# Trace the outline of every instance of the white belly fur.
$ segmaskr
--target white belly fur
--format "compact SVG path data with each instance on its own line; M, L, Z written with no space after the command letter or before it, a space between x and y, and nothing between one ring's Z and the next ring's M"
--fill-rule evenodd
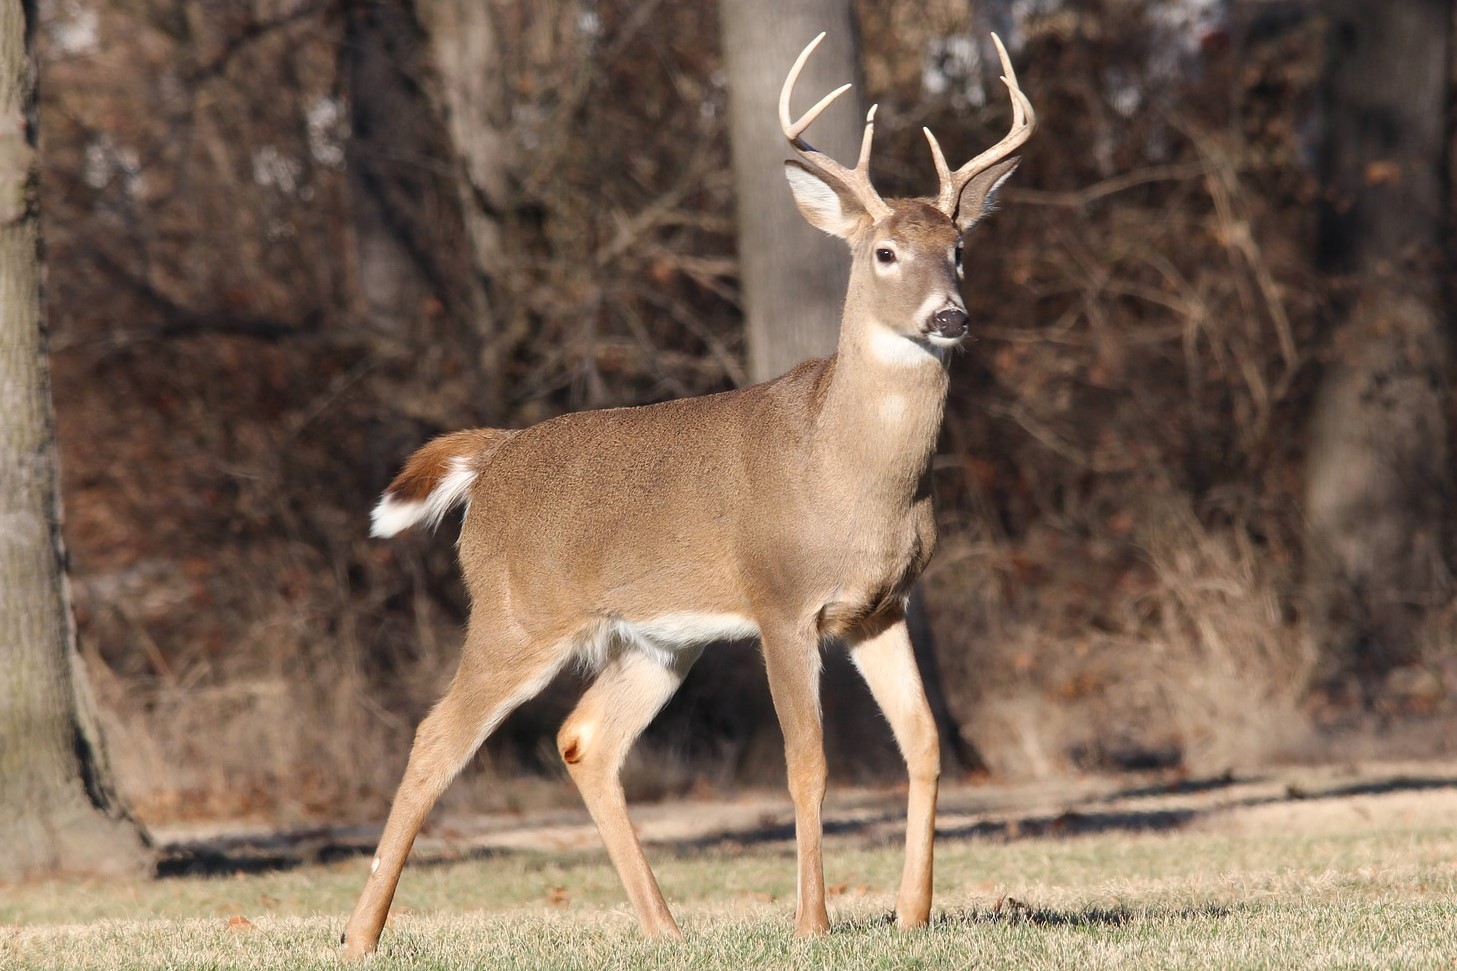
M666 664L672 663L673 656L680 651L718 641L741 640L756 637L761 633L755 621L741 615L726 613L698 613L682 612L665 614L645 620L631 621L619 618L612 623L612 632L623 647L635 648L657 656Z

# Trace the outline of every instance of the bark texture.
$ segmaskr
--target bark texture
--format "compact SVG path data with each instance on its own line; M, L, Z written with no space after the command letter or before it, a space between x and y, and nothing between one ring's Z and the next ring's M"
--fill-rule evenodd
M499 305L502 289L496 282L507 272L509 254L504 243L506 220L515 203L516 144L511 115L511 92L501 24L516 9L497 0L416 0L412 7L434 72L426 72L426 93L443 125L454 155L452 173L469 250L470 274L458 293L466 317L471 320L481 345L480 370L488 379L475 391L487 416L502 415L505 398L502 380L503 312Z
M29 47L33 9L29 3L0 5L0 821L0 839L8 849L0 858L0 880L60 872L111 874L132 872L147 864L148 855L137 827L125 816L111 791L84 684L65 585L54 433L42 316L35 140L35 79Z
M370 328L401 340L411 338L411 325L427 297L450 294L450 287L431 277L435 262L428 254L428 240L420 229L432 180L416 153L428 159L436 114L422 95L416 79L426 74L420 64L425 42L409 9L395 4L367 3L348 6L342 59L350 96L351 126L346 153L362 315Z
M476 269L484 287L499 269L504 257L500 216L509 206L514 151L510 134L509 99L500 46L496 4L480 0L418 0L415 12L428 40L437 82L431 93L440 110L457 156L456 178Z

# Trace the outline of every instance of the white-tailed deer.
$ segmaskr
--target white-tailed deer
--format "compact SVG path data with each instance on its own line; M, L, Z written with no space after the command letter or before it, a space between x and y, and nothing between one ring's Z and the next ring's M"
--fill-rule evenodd
M346 955L374 951L411 844L439 795L502 719L572 661L583 661L599 674L557 736L559 750L591 813L645 935L679 935L629 820L618 771L631 744L677 688L706 645L723 639L760 637L773 701L783 732L798 851L797 934L828 930L821 851L821 806L826 787L819 692L822 646L843 641L890 723L910 774L905 866L895 908L900 927L922 926L929 919L940 746L903 620L907 594L933 552L935 531L928 471L948 389L947 354L968 332L961 292L961 239L989 209L993 194L1018 163L1010 156L1034 131L1035 117L997 40L1013 111L1011 130L998 144L951 172L934 137L926 131L941 184L935 199L882 200L868 179L874 110L869 113L857 166L850 170L815 150L800 136L846 85L791 122L789 94L818 37L805 48L786 78L779 102L780 124L800 159L784 163L795 202L809 223L848 242L853 262L836 355L806 362L774 381L730 392L645 406L570 414L521 430L476 429L441 436L414 453L373 512L373 534L384 537L466 505L458 552L472 605L461 664L447 693L421 725L362 894L345 929Z

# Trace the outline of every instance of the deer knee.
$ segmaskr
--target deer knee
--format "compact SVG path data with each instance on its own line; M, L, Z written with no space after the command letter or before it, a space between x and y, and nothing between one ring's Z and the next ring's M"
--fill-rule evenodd
M588 724L568 722L560 731L557 738L558 751L569 769L579 765L586 758L588 746L592 732Z
M941 768L940 763L941 754L939 732L933 719L928 712L913 721L903 752L910 777L914 779L933 781L939 778Z
M828 767L822 752L804 756L787 758L788 783L791 797L796 803L806 802L818 804L822 802L827 789L828 779Z
M908 767L910 778L926 782L938 782L941 772L939 739L933 734L926 747L912 760L908 760Z

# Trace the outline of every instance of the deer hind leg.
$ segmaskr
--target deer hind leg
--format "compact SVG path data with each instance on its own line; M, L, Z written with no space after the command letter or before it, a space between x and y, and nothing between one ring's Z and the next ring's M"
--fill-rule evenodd
M896 904L896 924L904 929L926 925L929 918L932 894L933 846L940 761L938 732L923 687L904 620L895 623L852 644L851 657L888 720L909 772L905 866Z
M672 917L631 824L620 779L621 766L633 742L674 693L701 652L701 647L683 648L666 658L656 650L644 650L628 643L609 662L560 729L557 745L592 817L638 919L642 933L649 937L681 937L680 930Z
M346 927L342 941L346 958L359 958L374 952L404 865L414 841L436 801L483 742L510 712L543 689L570 653L559 646L501 642L498 636L504 624L484 623L478 613L473 615L459 668L446 694L419 726L404 776L396 795L364 887Z
M816 936L829 930L822 857L822 809L827 780L819 686L821 667L818 634L787 627L763 629L763 648L771 695L784 740L789 791L794 804L797 858L796 936Z

